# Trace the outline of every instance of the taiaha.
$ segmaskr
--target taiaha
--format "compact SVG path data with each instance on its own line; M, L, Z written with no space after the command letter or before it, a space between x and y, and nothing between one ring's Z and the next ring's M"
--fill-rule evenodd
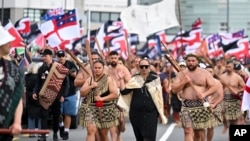
M89 73L87 69L86 71L86 68L84 66L76 57L67 47L65 50L65 52L67 52L78 65L89 75L91 74Z
M93 61L91 55L92 57L91 52L91 50L89 40L87 39L85 39L84 43L85 43L87 55L89 59L89 62L92 74L92 77L95 78L95 77L93 73L93 67L94 69L93 65Z
M104 60L105 65L107 65L106 61L105 60L105 56L102 50L101 49L99 42L96 37L95 40L95 41L98 48L98 52L100 53L100 57L101 55L103 62Z
M26 129L22 129L21 134L49 134L50 130L38 130ZM0 127L0 134L11 134L11 130L9 129L1 129Z

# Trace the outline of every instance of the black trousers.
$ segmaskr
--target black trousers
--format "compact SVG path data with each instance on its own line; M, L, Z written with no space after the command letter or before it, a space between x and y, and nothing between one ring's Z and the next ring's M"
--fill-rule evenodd
M53 133L55 134L58 132L59 128L59 117L61 114L61 104L59 100L55 100L51 106L48 110L43 108L42 106L41 121L41 129L48 129L48 120L50 111L51 109L51 113L53 117Z
M9 135L5 134L4 135L0 135L1 137L0 136L0 141L12 141L13 137L13 135Z
M130 120L134 133L136 140L137 141L156 141L157 127L158 119L158 115L157 111L153 112L130 112L129 116Z

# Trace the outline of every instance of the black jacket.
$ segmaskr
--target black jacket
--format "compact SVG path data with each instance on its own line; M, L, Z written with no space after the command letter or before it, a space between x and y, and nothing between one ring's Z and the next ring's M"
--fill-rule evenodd
M33 92L37 94L37 98L38 96L40 91L43 85L44 84L48 74L52 66L52 64L49 66L48 66L44 63L38 70L36 83L35 86L34 90ZM58 94L57 99L60 99L61 96L66 97L68 93L69 87L69 78L67 77L66 76L63 82L60 90Z

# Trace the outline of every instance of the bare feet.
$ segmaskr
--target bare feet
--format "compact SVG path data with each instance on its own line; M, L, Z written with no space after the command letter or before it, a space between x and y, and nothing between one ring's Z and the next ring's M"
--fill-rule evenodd
M180 121L177 121L176 123L176 127L182 127L182 125Z
M225 126L224 127L222 131L222 134L225 134L227 132L228 126L223 125Z

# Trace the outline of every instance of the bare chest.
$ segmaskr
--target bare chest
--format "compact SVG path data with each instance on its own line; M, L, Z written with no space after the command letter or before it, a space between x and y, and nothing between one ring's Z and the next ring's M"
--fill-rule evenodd
M228 86L234 87L238 87L238 82L236 77L232 76L227 76L222 78L224 83Z
M200 73L188 73L187 76L189 76L191 80L192 83L197 86L205 86L206 84L206 80L204 74Z

